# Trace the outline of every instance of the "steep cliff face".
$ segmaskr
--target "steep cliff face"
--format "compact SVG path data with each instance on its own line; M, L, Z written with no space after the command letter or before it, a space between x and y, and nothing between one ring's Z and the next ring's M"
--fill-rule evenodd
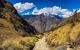
M55 48L60 46L69 45L70 45L70 47L74 49L75 47L76 50L80 50L79 47L80 49L80 35L79 37L80 33L80 13L76 13L75 11L74 15L65 20L66 21L60 22L62 23L58 25L60 26L58 26L54 29L52 29L52 31L46 33L49 33L47 37L47 39L48 43L54 47Z
M0 31L1 31L0 34L6 33L5 34L9 34L9 33L7 33L9 30L10 32L18 32L19 33L19 35L27 36L26 35L33 35L33 34L36 34L38 32L35 30L36 29L27 22L24 19L20 17L20 15L18 15L18 13L17 13L16 9L13 7L13 5L10 3L4 0L0 0ZM16 33L13 33L16 34ZM4 31L4 30L6 30ZM5 31L7 31L5 32ZM2 32L2 33L1 33Z

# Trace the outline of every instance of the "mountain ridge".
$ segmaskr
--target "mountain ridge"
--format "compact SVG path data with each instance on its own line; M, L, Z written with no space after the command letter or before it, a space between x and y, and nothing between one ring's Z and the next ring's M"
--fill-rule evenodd
M33 35L35 35L39 32L37 31L35 31L37 30L26 21L18 14L16 9L14 8L12 4L4 0L0 0L0 50L29 50L34 49L32 48L36 45L35 44L38 40L38 38Z
M52 29L51 31L43 33L46 34L48 34L46 38L48 39L46 39L49 45L53 47L51 48L55 48L56 50L57 47L64 46L65 44L65 46L69 45L72 49L80 50L79 46L80 47L79 41L80 43L79 39L80 41L80 35L79 37L80 33L79 34L80 30L80 16L79 18L80 14L80 13L76 13L75 11L74 15L73 15L70 17L66 19L64 20L66 21L62 21L57 27Z
M28 20L28 23L35 27L38 32L43 33L43 32L51 30L51 28L53 28L60 23L60 22L64 19L59 16L55 15L51 15L47 16L43 14L39 14L41 15L26 15L22 16L27 22Z
M4 26L3 30L4 29L6 32L6 28L12 30L16 31L14 32L19 32L22 36L31 35L33 35L37 33L36 29L32 26L26 21L18 14L16 9L14 8L12 4L4 0L0 0L1 5L0 6L0 23L1 27ZM0 32L0 34L1 34L1 33Z

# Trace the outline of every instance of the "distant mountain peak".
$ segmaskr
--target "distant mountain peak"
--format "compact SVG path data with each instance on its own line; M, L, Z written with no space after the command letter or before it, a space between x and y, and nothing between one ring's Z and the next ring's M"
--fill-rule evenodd
M27 21L29 22L27 23L29 23L36 28L36 30L40 32L41 33L46 32L44 31L49 31L50 29L55 27L56 25L57 27L57 23L58 24L64 19L59 16L55 15L47 15L49 16L42 14L39 15L26 15L22 17Z

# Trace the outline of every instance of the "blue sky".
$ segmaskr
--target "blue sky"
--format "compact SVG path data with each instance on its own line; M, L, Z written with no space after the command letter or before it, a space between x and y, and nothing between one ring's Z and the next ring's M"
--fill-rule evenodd
M61 6L63 8L73 9L80 8L80 0L6 0L14 4L21 2L23 3L28 2L32 2L33 3L40 8L50 6L48 7L53 6Z
M22 12L18 11L21 15L26 13L27 14L32 14L33 11L37 9L38 11L42 10L43 11L42 9L56 7L61 8L61 11L63 9L67 9L63 11L67 11L71 12L75 9L79 9L80 7L80 0L6 0L12 3L14 5L18 3L20 4L18 5L27 3L30 4L28 3L32 4L28 6L33 6L28 8L30 9L26 9ZM16 7L17 7L17 6L16 5ZM26 8L27 8L27 7L26 6Z

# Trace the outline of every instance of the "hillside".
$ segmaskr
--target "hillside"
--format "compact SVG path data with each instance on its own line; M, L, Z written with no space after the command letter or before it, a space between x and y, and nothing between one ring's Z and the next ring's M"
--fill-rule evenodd
M27 22L18 14L16 10L11 3L8 2L4 0L0 0L0 50L26 50L24 49L28 50L32 49L35 43L35 42L39 39L33 36L36 35L38 33L34 27L32 26Z
M25 33L21 35L28 35L35 34L37 32L34 27L33 27L22 18L21 19L20 14L19 16L17 12L11 3L1 0L0 3L2 3L0 7L0 21L1 27L4 26L3 30L4 29L7 28L11 30L13 29L13 30L21 33Z
M47 15L49 16L42 14L38 15L24 15L23 18L30 24L35 27L35 28L38 32L43 33L43 32L51 30L51 28L55 28L55 26L57 26L62 20L63 22L63 18L59 17L61 16L53 15Z
M24 16L25 20L18 14L16 10L11 3L8 2L4 0L0 0L0 50L80 50L80 13L76 13L76 11L71 17L64 19L59 18L59 17L55 15L51 16L53 17L45 16L43 14L34 16L35 17L31 16L30 16L26 18ZM42 33L43 34L38 33L38 31Z
M53 47L51 48L60 48L60 46L68 46L72 48L73 49L80 50L80 35L79 37L80 33L80 13L76 13L76 11L73 16L70 17L64 21L62 21L54 30L53 28L50 32L46 32L48 33L47 38L48 39L46 39L49 45Z

